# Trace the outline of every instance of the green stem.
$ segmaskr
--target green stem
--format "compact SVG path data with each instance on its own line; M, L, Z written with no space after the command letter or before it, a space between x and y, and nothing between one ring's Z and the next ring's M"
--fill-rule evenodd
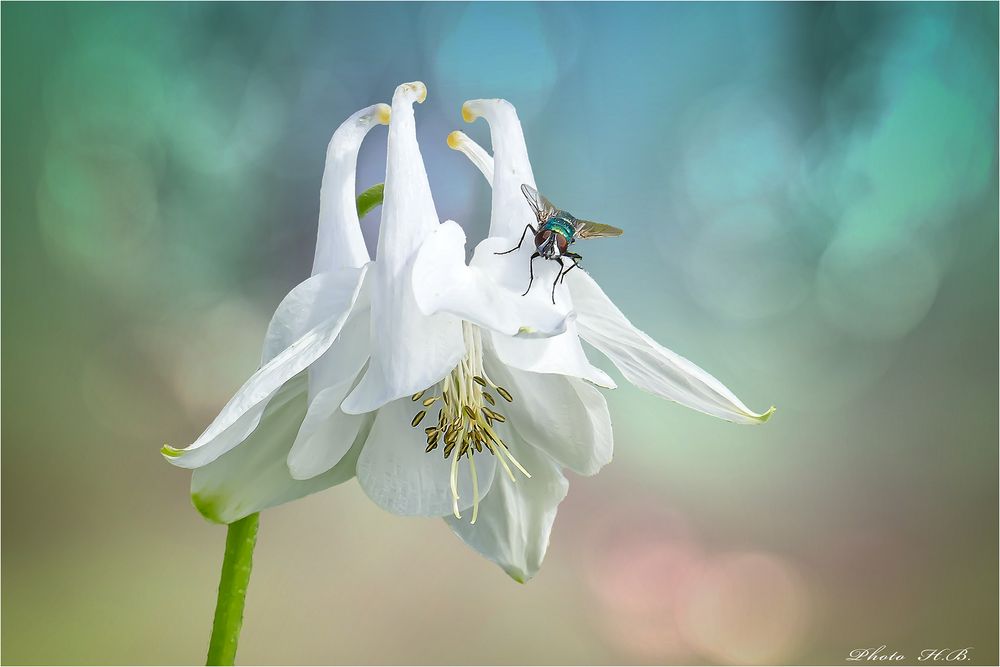
M380 183L369 188L357 196L357 208L359 218L362 218L375 207L382 203L384 191L384 184Z
M206 665L234 665L243 616L246 594L252 567L252 558L257 536L259 521L259 514L255 513L228 525L224 558L212 631Z

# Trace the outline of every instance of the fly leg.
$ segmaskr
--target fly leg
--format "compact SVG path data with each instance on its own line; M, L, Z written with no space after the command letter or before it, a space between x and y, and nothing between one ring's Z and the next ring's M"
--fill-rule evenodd
M541 255L536 251L531 257L529 264L529 274L530 278L528 287L522 295L525 296L530 290L531 286L533 282L533 260Z
M523 243L525 237L528 231L531 230L533 234L537 234L536 229L530 224L525 227L522 236L518 244L513 248L507 251L494 253L497 255L502 255L507 254L519 249Z
M561 257L556 257L555 259L559 264L560 268L557 272L556 277L553 283L552 288L552 302L555 306L555 294L556 286L559 284L561 276L564 274L564 268L567 272L569 270L565 268Z
M570 257L573 261L573 264L562 272L559 281L564 282L566 274L574 268L579 267L579 260L583 259L579 254L573 253L566 253L565 257L566 256Z

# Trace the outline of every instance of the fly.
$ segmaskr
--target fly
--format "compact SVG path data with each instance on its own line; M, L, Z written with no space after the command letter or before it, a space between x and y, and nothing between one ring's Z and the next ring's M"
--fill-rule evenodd
M533 259L540 257L558 262L561 267L552 286L552 301L555 305L555 289L569 271L578 266L582 256L568 249L578 239L610 237L620 236L624 231L612 226L577 218L568 212L557 208L534 188L526 184L522 184L521 189L536 217L537 225L527 224L519 242L513 249L495 254L502 255L519 250L529 230L534 234L535 251L531 256L529 267L529 284L522 296L527 294L533 282ZM564 256L574 262L567 268L563 262Z

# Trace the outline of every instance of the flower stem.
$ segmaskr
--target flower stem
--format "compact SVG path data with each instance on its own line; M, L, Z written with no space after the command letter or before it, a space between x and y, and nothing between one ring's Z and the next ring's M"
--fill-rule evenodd
M243 616L246 594L252 567L252 558L257 536L259 521L259 513L254 513L229 525L216 607L206 665L234 665Z
M384 188L384 183L380 183L369 188L357 196L357 209L359 218L363 218L369 212L383 202Z

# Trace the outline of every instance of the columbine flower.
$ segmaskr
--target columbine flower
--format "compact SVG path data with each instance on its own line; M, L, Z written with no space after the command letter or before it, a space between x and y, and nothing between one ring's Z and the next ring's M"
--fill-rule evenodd
M164 450L174 464L195 469L191 493L202 514L225 523L357 476L362 489L381 507L401 515L443 516L457 535L521 582L534 575L544 556L557 507L568 491L565 467L584 475L595 474L612 456L611 422L606 402L595 385L613 388L615 383L586 359L580 335L610 357L628 379L642 387L723 418L750 423L768 418L751 412L712 377L635 330L587 275L557 287L557 306L542 289L520 297L527 257L522 254L500 255L531 219L519 185L534 184L517 116L505 101L467 103L463 113L469 121L480 113L490 121L497 166L494 180L493 158L458 132L449 137L449 144L465 152L482 171L494 189L490 237L479 244L469 265L465 263L465 235L455 222L439 223L417 142L412 104L427 95L422 83L400 85L393 98L384 201L376 261L368 261L354 204L354 173L359 144L374 120L386 121L389 110L383 104L357 113L336 132L329 148L321 198L321 222L312 277L294 289L280 305L267 334L263 364L200 438L186 450Z

